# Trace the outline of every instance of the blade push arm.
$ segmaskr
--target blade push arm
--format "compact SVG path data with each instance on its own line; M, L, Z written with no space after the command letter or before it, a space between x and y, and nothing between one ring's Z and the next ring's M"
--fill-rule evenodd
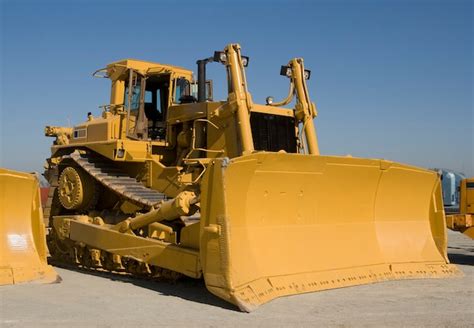
M308 74L309 79L309 71L305 71L304 68L303 59L299 58L295 58L290 61L292 80L295 86L296 98L295 115L297 120L302 123L307 143L309 154L319 155L319 149L316 134L313 118L317 116L315 105L310 99L307 87L305 74Z
M243 154L248 154L254 152L254 147L250 123L250 111L253 105L250 93L248 91L244 67L245 67L248 61L248 57L241 56L240 45L236 44L229 44L224 50L223 52L215 52L214 61L223 63L227 69L229 87L228 94L228 102L236 107L237 121L240 140Z
M308 150L309 154L319 155L319 150L315 127L313 120L317 115L315 104L310 99L306 81L310 76L310 71L304 69L303 58L295 58L290 60L287 66L282 66L281 70L281 74L290 78L290 90L288 95L282 102L273 102L272 97L267 97L267 105L276 106L284 106L290 103L296 94L295 115L297 124L302 124Z

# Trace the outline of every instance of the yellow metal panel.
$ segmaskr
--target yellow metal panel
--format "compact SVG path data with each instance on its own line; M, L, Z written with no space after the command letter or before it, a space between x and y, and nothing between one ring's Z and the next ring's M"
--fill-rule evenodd
M181 233L180 242L180 246L185 247L187 247L195 249L199 249L200 237L200 224L201 223L198 222L191 224L182 228Z
M103 141L110 140L110 124L109 122L101 119L102 122L94 122L93 124L89 124L87 130L87 140L88 142L99 141Z
M156 73L163 72L172 72L179 76L185 77L189 80L192 80L192 71L176 66L169 65L133 59L126 59L118 61L112 63L107 66L107 70L111 78L117 70L122 69L122 73L124 73L126 69L133 69L140 72L142 74L149 72L151 73L156 72Z
M467 214L474 214L474 178L467 178L469 179L464 179L461 181L460 200L460 213Z
M448 228L452 230L461 232L465 234L474 240L474 215L470 214L452 214L446 216L446 224Z
M104 142L116 139L119 139L120 135L119 127L120 121L120 117L118 116L109 115L104 118L94 118L91 120L87 121L75 126L73 130L72 136L70 142L72 144L81 144L89 142Z
M474 227L472 226L463 231L463 233L472 239L474 239Z
M294 111L291 109L284 108L280 107L275 107L258 104L254 103L252 108L251 111L254 112L270 114L281 116L292 117L294 117Z
M169 124L173 124L182 123L188 121L192 121L198 119L206 118L208 110L214 108L219 103L211 103L205 102L207 103L195 103L185 104L173 105L169 107L167 121Z
M229 114L236 110L232 104L224 103L213 103L219 105L215 110L208 112L208 120L212 123L208 125L207 134L207 149L214 151L208 153L207 156L212 158L225 156L230 157L234 157L239 156L240 152L239 145L239 140L235 137L237 133L237 126L238 124L234 116Z
M201 243L201 254L206 284L211 292L232 302L244 310L251 310L260 304L279 296L391 279L422 277L437 277L461 274L456 267L448 264L446 253L446 233L438 178L436 173L399 164L377 160L323 156L307 156L292 154L260 153L233 159L229 163L219 159L207 172L202 200L203 235Z
M163 146L163 142L158 142L127 140L112 140L111 141L81 142L76 145L70 145L52 146L52 153L54 154L63 149L70 149L74 146L78 146L88 148L101 155L115 161L143 162L150 159L152 146ZM115 151L118 149L124 149L124 157L120 158L116 157Z
M46 260L47 252L45 236L45 229L42 215L39 186L38 181L33 175L4 169L0 169L0 285L21 283L33 281L47 283L61 280L52 267L48 265Z

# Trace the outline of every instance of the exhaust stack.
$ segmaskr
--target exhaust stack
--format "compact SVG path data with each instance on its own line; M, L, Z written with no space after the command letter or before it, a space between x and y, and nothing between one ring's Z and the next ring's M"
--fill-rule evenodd
M205 102L207 101L206 92L206 67L207 63L212 62L214 58L210 57L205 59L199 60L197 61L198 69L198 102Z

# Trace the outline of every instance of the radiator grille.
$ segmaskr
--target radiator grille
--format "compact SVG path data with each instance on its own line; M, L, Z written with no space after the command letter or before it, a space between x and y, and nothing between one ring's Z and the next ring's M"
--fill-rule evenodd
M253 112L251 114L251 127L254 145L255 150L259 150L275 152L280 150L284 150L289 153L296 153L297 147L295 132L295 125L293 117L280 116L276 115Z

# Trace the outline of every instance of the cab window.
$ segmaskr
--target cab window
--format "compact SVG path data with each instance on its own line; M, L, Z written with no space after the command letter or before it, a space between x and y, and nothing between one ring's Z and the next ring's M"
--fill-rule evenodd
M141 89L140 84L134 86L132 92L132 96L130 106L131 111L136 111L139 109L140 103ZM128 106L128 89L129 91L128 84L125 89L124 98L124 103L127 108Z
M148 78L145 90L144 104L145 114L149 120L154 121L162 121L166 118L165 116L168 99L169 85L168 80L164 81Z

